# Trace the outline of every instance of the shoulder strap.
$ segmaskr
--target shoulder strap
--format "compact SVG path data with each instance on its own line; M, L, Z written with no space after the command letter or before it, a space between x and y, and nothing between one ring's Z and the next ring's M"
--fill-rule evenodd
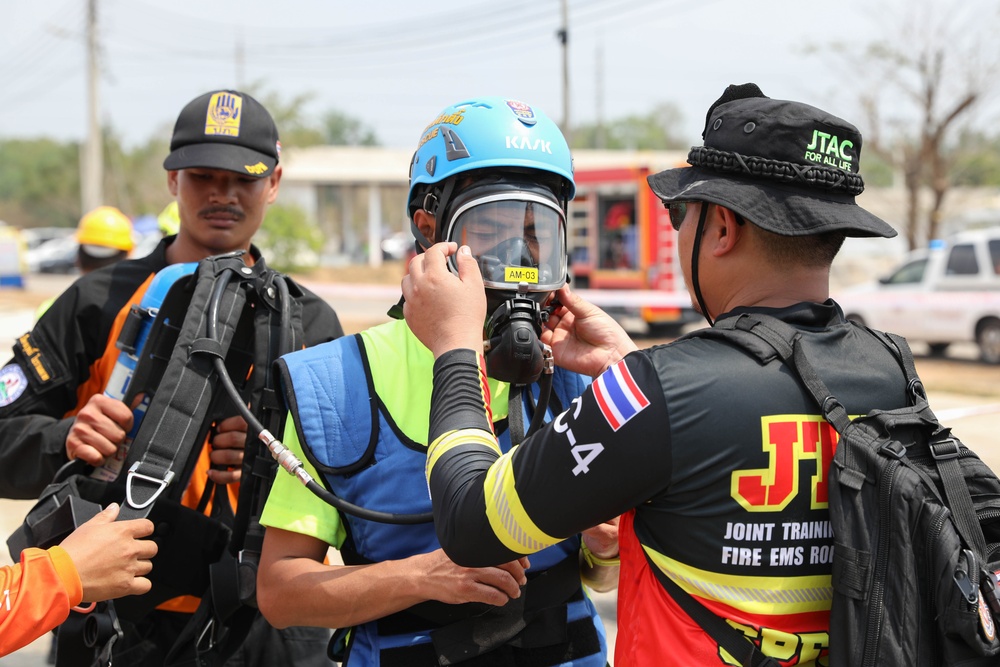
M202 260L195 275L195 285L173 353L125 461L126 495L118 520L146 517L156 499L173 482L181 482L192 451L201 444L198 431L203 427L215 394L213 390L217 382L215 360L224 360L247 298L239 285L252 276L252 272L235 253ZM184 295L177 293L182 284L177 283L165 299L164 311L169 312L167 304L171 299L183 299Z
M255 299L253 334L252 368L245 394L246 402L251 406L263 426L278 438L283 434L285 411L276 391L277 377L273 364L276 359L301 347L305 339L302 325L301 304L290 296L288 285L288 278L269 269L257 279L253 292ZM236 553L244 548L244 537L261 513L277 465L252 427L247 436L247 445L244 457L236 519L234 526L232 550Z
M745 337L740 336L737 332L746 332L752 334L767 343L787 366L795 371L827 419L840 434L850 423L850 418L845 408L830 391L819 377L805 355L801 345L799 345L800 335L798 331L783 321L768 315L746 313L719 321L714 326L712 330L734 332L730 334L716 334L746 349L763 361L766 357L756 346L748 346Z
M305 341L302 323L301 303L290 296L287 276L269 270L258 279L253 293L259 298L255 308L253 365L248 404L257 407L256 411L262 425L278 438L282 437L285 424L285 411L276 391L277 379L274 362L279 357L302 347ZM240 493L235 515L230 552L234 557L239 556L241 577L250 583L249 590L241 590L240 595L244 602L254 602L256 573L263 542L264 530L259 521L276 472L277 464L257 432L251 429L247 435L241 479Z
M656 565L649 557L647 552L643 550L647 563L661 584L687 615L699 625L711 638L743 667L779 667L779 663L772 658L763 654L760 650L750 639L730 625L722 618L700 603L664 573Z
M941 479L948 505L952 512L958 529L967 545L975 550L980 560L986 556L985 538L976 518L975 508L958 462L960 448L958 440L950 435L950 430L940 426L930 408L921 382L917 374L912 353L905 339L897 335L866 329L890 350L900 362L906 377L908 396L913 406L904 414L897 411L880 415L879 419L898 424L908 422L930 429L928 445ZM785 322L767 315L745 313L716 323L715 328L725 331L752 333L768 343L789 368L793 369L810 392L825 417L842 436L851 422L846 409L824 384L807 358L801 345L799 332ZM837 448L846 468L853 470L855 466L853 447ZM722 337L741 345L741 338L731 335ZM933 483L928 480L931 490L935 489Z

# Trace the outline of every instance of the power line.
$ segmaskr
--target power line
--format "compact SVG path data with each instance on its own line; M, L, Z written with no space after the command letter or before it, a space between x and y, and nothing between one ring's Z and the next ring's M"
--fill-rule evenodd
M70 0L51 16L45 19L40 27L31 33L10 49L11 56L0 57L0 82L7 88L23 80L36 78L38 62L45 56L57 52L56 46L65 46L65 36L56 34L56 30L48 22L57 17L66 21L63 25L71 25L70 34L82 38L84 12L79 0ZM75 12L66 10L70 7L75 8Z

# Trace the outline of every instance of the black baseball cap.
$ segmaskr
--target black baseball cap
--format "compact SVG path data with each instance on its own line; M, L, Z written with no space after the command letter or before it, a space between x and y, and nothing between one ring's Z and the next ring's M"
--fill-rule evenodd
M175 124L170 146L171 151L163 163L164 168L171 171L189 168L222 169L261 178L272 174L280 158L280 143L276 126L270 114L257 100L242 92L230 90L220 90L206 93L189 102L181 112Z
M665 203L677 201L700 201L718 204L742 215L757 226L780 235L795 236L840 231L853 237L894 237L897 231L881 219L857 205L855 198L865 187L859 172L862 137L856 126L825 111L803 103L767 98L754 83L730 86L707 112L703 146L692 147L688 157L689 167L666 170L646 178L653 192Z

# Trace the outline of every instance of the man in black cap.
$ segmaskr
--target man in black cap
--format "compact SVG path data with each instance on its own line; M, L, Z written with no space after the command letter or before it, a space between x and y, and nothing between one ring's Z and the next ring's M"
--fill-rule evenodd
M752 645L781 665L827 664L833 541L828 520L826 478L837 436L810 395L777 357L765 362L718 337L702 334L640 352L610 317L564 288L546 336L559 365L594 376L594 383L564 414L505 456L490 446L489 397L480 384L481 340L482 290L478 268L466 249L442 243L412 261L403 285L407 323L436 356L427 470L439 540L450 557L463 566L487 566L541 549L585 527L621 514L617 665L743 665ZM745 313L777 317L799 332L801 349L850 415L906 406L906 381L895 356L868 332L849 323L829 294L829 269L846 236L894 236L893 228L854 203L864 186L858 172L862 139L855 126L810 105L766 98L756 85L730 86L708 112L703 145L690 150L690 166L649 176L649 185L669 209L687 284L699 309L718 331ZM693 616L699 606L737 636L726 650ZM447 257L458 252L458 277L449 271Z
M263 222L266 209L278 196L281 175L279 133L269 112L248 94L224 89L199 96L184 107L176 122L165 166L169 190L177 199L180 222L178 234L165 237L147 257L124 261L81 277L61 295L31 331L17 340L13 359L0 370L0 382L6 389L0 396L0 497L36 498L65 462L77 459L97 468L114 455L134 422L131 407L103 393L119 355L116 343L126 311L141 300L154 275L168 265L199 261L212 255L241 250L248 265L260 265L264 260L250 241ZM247 424L241 416L219 420L194 466L182 503L211 513L212 503L199 503L212 483L227 489L231 507L236 508ZM121 618L125 636L115 644L115 665L159 665L198 604L198 599L186 596L169 600L135 624ZM325 632L291 627L280 636L261 619L235 661L242 665L325 663ZM336 313L323 300L302 287L302 325L308 347L344 335Z

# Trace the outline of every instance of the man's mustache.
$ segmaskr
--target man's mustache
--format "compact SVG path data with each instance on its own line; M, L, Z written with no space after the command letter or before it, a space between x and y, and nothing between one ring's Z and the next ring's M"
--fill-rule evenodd
M245 218L245 214L239 209L235 207L222 205L224 206L213 206L202 209L199 213L200 216L207 217L222 213L223 214L227 214L235 218L236 220L241 221Z

